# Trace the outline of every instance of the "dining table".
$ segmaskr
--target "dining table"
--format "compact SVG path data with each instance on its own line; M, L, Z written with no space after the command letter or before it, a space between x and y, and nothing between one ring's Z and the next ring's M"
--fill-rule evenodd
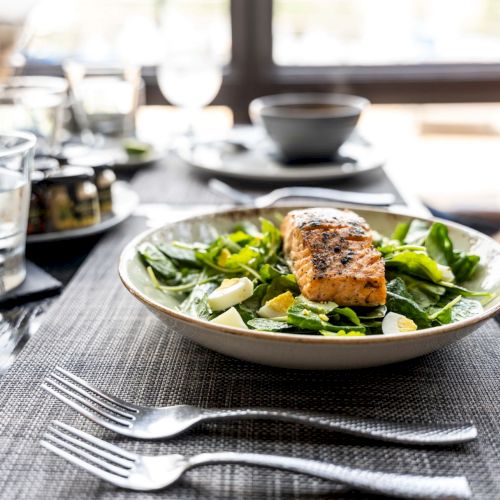
M158 498L173 499L241 499L373 498L366 494L346 490L342 485L294 473L237 465L215 465L194 469L162 493L127 491L111 485L79 469L40 447L40 440L53 419L67 423L128 450L147 455L179 453L186 455L218 451L234 451L275 454L320 460L365 469L424 475L465 475L470 483L474 498L487 500L500 497L500 325L494 320L486 321L474 335L432 354L398 364L352 371L308 371L274 368L233 359L205 349L172 332L126 291L117 274L119 253L132 238L148 228L227 206L229 201L207 189L208 177L195 173L172 152L154 165L127 176L133 189L138 193L141 203L132 217L105 235L60 245L28 247L28 258L64 283L61 295L1 311L3 322L14 309L28 315L0 379L0 498L7 500L28 499L91 499L138 500ZM178 437L151 442L128 439L95 425L42 390L43 379L58 366L70 371L97 387L133 403L155 406L183 404L220 408L249 407L282 408L405 422L473 422L479 431L476 441L442 447L390 444L282 422L244 420L204 424ZM399 209L417 215L427 213L425 207L408 194L391 175L394 165L353 178L322 183L322 187L363 192L393 192ZM252 195L265 193L272 187L235 180L229 184Z

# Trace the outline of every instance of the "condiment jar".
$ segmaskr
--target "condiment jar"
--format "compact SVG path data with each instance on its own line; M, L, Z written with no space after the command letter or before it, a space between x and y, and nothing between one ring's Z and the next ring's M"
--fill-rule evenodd
M94 225L101 221L98 194L93 169L83 167L65 166L58 171L50 172L43 182L45 189L45 197L47 213L47 225L49 231L58 231L79 228Z
M99 203L101 212L101 215L106 215L111 213L113 209L112 188L113 185L116 180L116 176L113 170L106 165L99 166L94 166L93 169L95 173L95 180L98 192Z
M98 193L101 216L109 215L113 209L112 190L112 186L116 180L116 176L112 168L114 161L111 159L109 154L102 154L94 153L85 157L81 157L75 160L75 163L71 162L71 165L90 167L95 171L95 182L97 187Z
M43 183L45 176L41 171L34 170L31 175L31 194L28 219L27 234L45 233L46 223L46 211L43 193Z

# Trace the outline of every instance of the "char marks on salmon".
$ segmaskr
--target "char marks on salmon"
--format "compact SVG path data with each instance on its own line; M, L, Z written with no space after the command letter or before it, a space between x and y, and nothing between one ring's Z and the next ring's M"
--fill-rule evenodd
M384 262L380 253L374 248L370 228L364 219L352 211L332 208L313 208L288 212L281 225L285 254L297 279L300 290L305 297L314 301L333 301L342 306L373 306L385 304L386 298L386 286Z

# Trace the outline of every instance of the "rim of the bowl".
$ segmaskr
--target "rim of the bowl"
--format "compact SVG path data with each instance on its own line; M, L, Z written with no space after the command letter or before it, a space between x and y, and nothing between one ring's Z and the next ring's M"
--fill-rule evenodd
M284 93L259 97L252 100L249 105L250 112L269 117L301 119L328 118L335 118L357 116L370 104L369 100L363 97L349 94L333 93ZM313 104L319 103L336 104L344 106L342 110L331 110L308 112L302 112L298 114L287 113L285 110L280 111L272 107L287 104Z
M266 332L219 325L183 314L148 297L135 286L129 277L126 264L129 260L128 255L135 255L137 244L146 239L156 232L177 224L181 222L202 221L208 217L225 216L232 214L257 214L265 210L285 208L294 209L307 208L307 205L283 205L263 209L253 208L241 208L223 209L200 215L187 217L144 231L132 239L124 248L119 256L118 271L120 279L129 292L140 301L156 310L184 323L198 326L216 333L231 334L258 339L275 341L314 344L361 344L382 343L404 341L437 335L458 330L475 325L500 313L500 303L479 315L454 323L410 332L386 335L355 336L357 337L317 336L292 333ZM500 244L488 236L466 226L440 218L432 217L413 216L404 212L392 211L342 204L341 208L345 208L353 210L360 209L382 214L387 214L409 218L419 219L423 221L441 222L477 238L491 241L500 253Z
M3 132L0 132L0 137L4 137L22 139L23 142L14 146L4 149L0 148L0 158L4 158L17 155L26 153L35 147L37 140L35 135L29 132L11 131L7 131Z
M14 91L20 89L32 87L36 87L51 93L65 93L68 89L68 83L66 79L62 77L43 75L25 75L23 76L17 76L13 77L6 82L0 85L0 88Z

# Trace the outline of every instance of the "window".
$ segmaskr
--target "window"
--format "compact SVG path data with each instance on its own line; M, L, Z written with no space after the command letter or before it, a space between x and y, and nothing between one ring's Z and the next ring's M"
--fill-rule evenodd
M163 102L156 84L154 67L166 43L162 34L162 9L177 4L175 8L194 9L197 3L200 30L212 30L216 33L226 67L224 82L216 102L231 105L238 121L246 120L249 100L260 95L289 91L343 91L363 95L375 102L456 102L500 100L500 2L495 0L315 0L173 0L43 0L32 20L36 34L27 52L29 65L27 71L52 73L68 54L98 54L104 60L129 58L143 65L149 102ZM212 21L210 11L218 1L218 21ZM182 29L182 23L173 23L169 30Z
M224 62L228 62L231 46L229 0L50 0L41 0L32 11L28 22L30 31L33 35L26 49L26 55L33 64L37 63L57 65L69 58L81 59L98 63L130 62L144 66L154 66L161 60L165 46L185 29L187 19L195 35L197 30L211 30L211 39L221 53Z
M500 4L497 0L275 0L273 19L273 59L276 64L287 66L325 66L388 65L434 63L483 63L498 62L500 51Z

